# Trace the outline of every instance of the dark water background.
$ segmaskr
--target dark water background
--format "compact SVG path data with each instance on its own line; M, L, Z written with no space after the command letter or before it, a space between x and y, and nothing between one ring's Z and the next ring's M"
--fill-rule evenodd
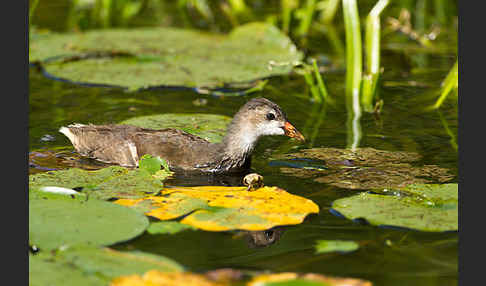
M303 224L284 228L278 241L266 247L252 247L244 233L187 231L174 235L143 235L129 242L115 247L119 249L135 249L168 256L193 271L203 271L226 267L261 270L304 272L368 279L376 285L457 285L458 273L458 233L433 233L376 227L358 223L333 215L329 210L333 200L356 194L360 191L343 189L283 174L278 167L269 165L271 155L312 147L346 148L349 140L347 113L344 96L345 76L343 68L323 73L330 95L336 99L336 105L327 107L323 121L317 104L309 102L309 93L303 77L295 75L272 78L263 91L241 97L219 97L200 95L190 90L167 90L159 89L129 93L117 88L86 87L49 79L32 67L29 72L29 136L30 150L50 149L70 145L68 139L58 132L59 127L73 122L98 124L119 122L136 116L164 113L207 113L231 116L250 98L263 96L279 104L286 112L289 119L309 139L303 146L284 137L262 138L253 154L253 169L265 177L265 184L278 186L292 193L311 199L320 206L320 214L308 216ZM381 64L385 69L379 90L380 97L384 100L384 108L379 118L364 112L361 120L362 138L358 146L383 150L418 152L423 158L417 165L431 164L450 169L457 177L458 155L440 117L442 117L456 138L458 128L457 105L450 99L437 111L428 111L424 108L434 103L442 80L455 62L456 52L450 45L457 45L451 37L444 37L445 48L433 53L413 49L407 50L384 44ZM59 31L67 30L67 20L62 20L68 8L54 1L41 1L34 25ZM317 239L355 240L360 244L360 249L351 253L315 254L314 244ZM318 34L313 34L302 48L309 55L318 55L324 64L337 57L327 40ZM162 20L155 17L141 17L129 26L160 25ZM168 185L195 184L189 179L176 179L167 181ZM207 105L197 107L192 101L199 98L207 99ZM343 43L345 34L340 30Z

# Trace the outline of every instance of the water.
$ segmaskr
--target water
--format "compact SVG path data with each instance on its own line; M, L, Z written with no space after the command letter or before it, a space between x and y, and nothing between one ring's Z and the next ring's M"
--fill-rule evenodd
M277 241L265 247L252 245L250 233L186 231L173 235L155 235L145 234L131 241L114 247L118 249L135 249L167 256L186 266L190 270L199 272L226 267L245 269L320 273L329 275L367 279L378 285L457 285L458 273L458 232L435 233L376 227L338 217L330 212L331 203L336 199L355 194L359 191L342 189L283 174L270 162L273 155L287 153L305 147L324 147L347 148L350 137L347 114L344 98L345 74L339 70L324 74L329 93L338 101L322 113L318 106L309 102L309 95L303 78L298 76L286 76L271 79L263 91L241 97L218 97L199 95L189 90L154 90L129 93L117 88L86 87L48 79L32 67L29 72L30 88L29 103L29 150L52 150L57 147L70 146L68 139L58 132L59 127L73 122L98 124L115 123L137 116L161 113L211 113L231 116L250 98L263 96L279 104L287 114L289 119L309 140L303 145L283 137L270 137L261 139L253 155L253 169L264 177L265 184L278 186L292 193L311 199L320 206L320 214L308 216L303 224L281 228ZM410 58L416 57L425 64L419 69L408 66L403 54L390 49L383 53L382 65L386 67L379 92L385 103L381 116L364 113L360 121L362 136L358 146L383 150L418 152L423 158L417 165L431 164L450 169L457 177L458 155L444 126L443 121L457 138L457 107L448 99L439 111L427 111L423 109L434 102L441 81L455 60L455 54L448 52L430 54L415 52ZM355 240L360 244L360 249L350 253L315 254L314 244L317 239ZM328 45L313 46L309 51L333 58ZM170 185L194 184L198 179L178 178L166 182ZM207 105L197 106L192 103L197 98L207 99Z

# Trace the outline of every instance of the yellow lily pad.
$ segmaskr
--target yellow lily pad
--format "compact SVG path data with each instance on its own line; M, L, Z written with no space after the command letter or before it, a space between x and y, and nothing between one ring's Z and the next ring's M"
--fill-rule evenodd
M214 282L210 280L204 276L199 274L195 274L187 272L175 272L169 273L163 272L156 270L152 270L147 272L142 276L136 275L132 275L124 276L114 279L110 284L110 286L153 286L157 285L172 286L186 285L184 286L217 286L228 285L225 284Z
M224 231L238 229L255 231L269 229L275 226L300 224L309 213L319 213L319 207L312 201L302 197L291 194L277 187L263 187L251 192L247 191L247 187L201 186L199 187L186 187L164 188L158 196L150 196L140 199L121 199L114 202L125 206L136 207L149 201L150 205L149 210L144 214L163 220L175 219L187 214L180 222L208 231Z
M185 285L190 286L194 285L209 286L223 286L236 285L259 286L288 286L292 285L299 286L305 285L312 286L372 286L371 282L364 280L352 278L331 277L313 273L301 274L289 272L270 274L264 274L255 276L252 280L244 284L240 283L236 284L232 283L232 279L212 279L212 275L197 274L189 272L161 272L157 270L151 270L142 275L129 275L119 277L111 281L110 286L160 286Z

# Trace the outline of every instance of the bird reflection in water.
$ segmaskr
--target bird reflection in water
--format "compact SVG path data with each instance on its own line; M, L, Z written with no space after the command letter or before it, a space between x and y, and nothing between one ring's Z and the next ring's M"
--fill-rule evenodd
M242 231L242 235L246 240L249 248L258 248L270 246L280 240L282 236L285 231L285 227L277 227L262 231Z

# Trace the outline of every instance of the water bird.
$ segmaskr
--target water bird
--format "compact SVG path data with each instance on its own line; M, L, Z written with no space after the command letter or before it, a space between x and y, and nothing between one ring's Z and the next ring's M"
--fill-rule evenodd
M167 161L171 170L198 171L210 173L230 173L246 171L250 168L252 151L260 137L268 135L285 135L305 142L304 136L287 120L286 115L278 105L266 98L254 98L245 103L234 116L227 128L226 134L221 143L212 143L200 137L178 129L170 128L155 130L129 125L105 125L81 124L77 123L61 127L59 131L68 137L77 152L84 156L90 157L106 163L116 164L127 167L137 167L140 158L145 154L159 156Z

